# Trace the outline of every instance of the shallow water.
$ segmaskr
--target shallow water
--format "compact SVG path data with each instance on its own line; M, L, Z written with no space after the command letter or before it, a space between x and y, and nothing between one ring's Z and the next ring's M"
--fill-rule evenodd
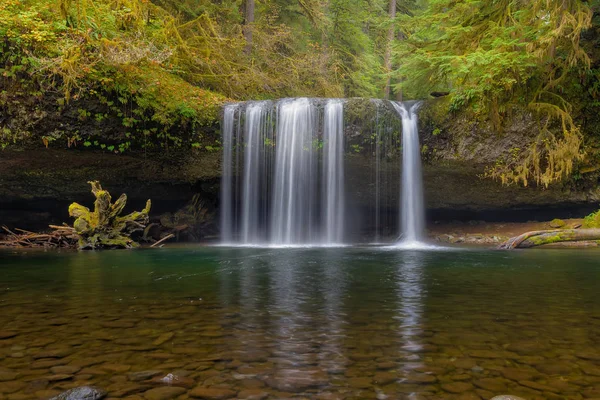
M154 399L201 397L207 398L440 399L486 399L508 393L530 399L576 399L600 396L600 297L597 290L600 277L600 252L595 250L536 250L509 252L483 250L426 251L368 248L282 249L232 248L186 248L123 252L0 252L0 400L45 398L71 387L94 384L108 390L111 398ZM172 383L185 389L163 390L160 379L169 374L174 376Z

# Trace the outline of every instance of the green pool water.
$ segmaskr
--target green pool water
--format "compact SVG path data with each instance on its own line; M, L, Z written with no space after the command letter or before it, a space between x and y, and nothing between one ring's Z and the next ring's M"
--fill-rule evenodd
M378 248L278 249L191 247L175 249L102 252L0 252L0 400L43 399L73 387L92 384L107 390L109 398L150 399L224 398L411 399L487 399L500 394L513 394L528 399L576 399L600 397L600 250L535 250L512 252L480 250L405 251ZM171 373L171 380L160 380Z

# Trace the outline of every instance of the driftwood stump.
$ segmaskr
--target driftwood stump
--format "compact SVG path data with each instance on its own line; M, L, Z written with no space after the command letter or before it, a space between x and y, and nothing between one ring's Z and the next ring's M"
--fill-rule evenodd
M591 241L600 240L600 229L558 229L556 230L545 230L528 232L510 239L499 246L500 249L505 249L528 248L549 244L564 242Z

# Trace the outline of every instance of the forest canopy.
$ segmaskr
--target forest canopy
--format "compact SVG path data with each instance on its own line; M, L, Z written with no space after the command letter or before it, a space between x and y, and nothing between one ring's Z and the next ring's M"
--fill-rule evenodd
M598 1L573 0L260 0L4 0L0 6L0 111L0 147L53 142L124 152L132 148L190 146L214 152L220 145L212 127L218 120L220 106L230 100L268 99L292 96L403 98L428 98L431 92L447 93L447 113L467 112L492 124L498 132L516 109L527 110L539 120L539 131L526 148L521 148L517 158L501 160L487 174L508 183L548 185L574 173L580 163L592 163L588 149L600 139L587 131L581 117L599 105ZM71 124L46 123L70 118Z

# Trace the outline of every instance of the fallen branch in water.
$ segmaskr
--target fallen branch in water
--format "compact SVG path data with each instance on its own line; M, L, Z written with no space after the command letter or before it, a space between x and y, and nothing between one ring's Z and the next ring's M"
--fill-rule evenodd
M159 247L159 245L167 240L172 238L176 236L174 234L170 234L168 235L156 242L150 246L151 248L158 247ZM162 247L161 245L160 247Z
M33 248L76 248L77 244L78 236L73 228L68 226L60 226L50 225L53 231L46 233L36 233L16 228L14 230L20 233L15 233L5 226L1 228L8 234L4 240L0 241L0 247Z
M562 230L545 230L528 232L510 239L499 246L500 249L505 249L528 248L549 244L565 242L590 241L600 240L600 229L564 229Z

